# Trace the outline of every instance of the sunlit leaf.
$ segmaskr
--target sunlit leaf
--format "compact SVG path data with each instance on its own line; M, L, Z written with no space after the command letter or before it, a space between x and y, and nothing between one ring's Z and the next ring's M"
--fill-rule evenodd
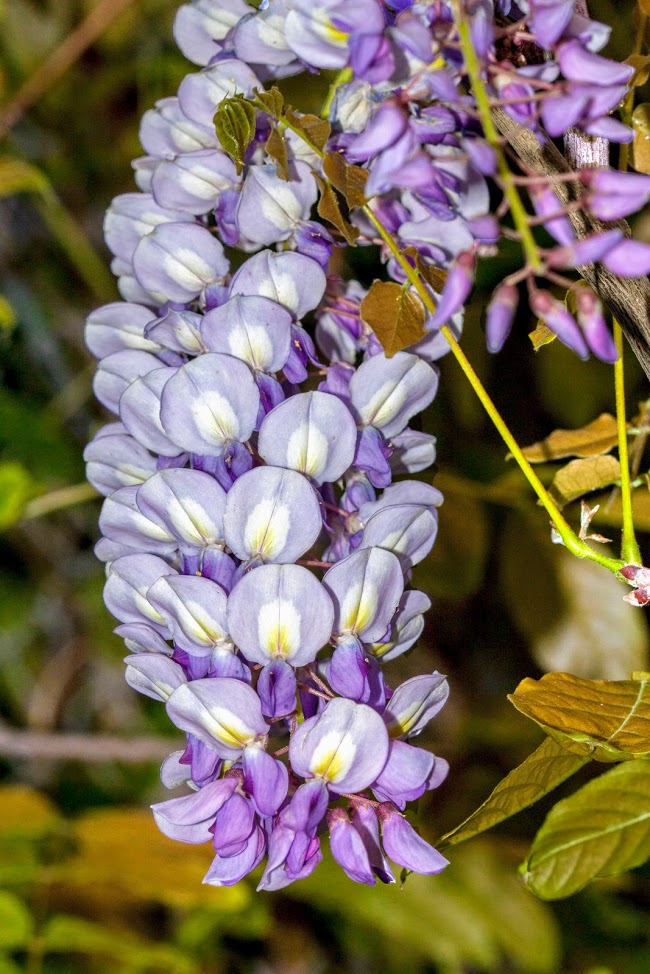
M414 293L393 282L375 281L361 303L360 311L362 317L373 330L388 357L420 341L426 334L423 326L427 316L422 300Z
M254 107L244 99L237 97L222 100L215 115L214 122L217 136L224 150L234 161L238 174L242 170L246 152L255 134L256 122L256 116Z
M33 922L32 917L26 905L16 895L0 889L0 949L13 950L24 948L29 944L33 929Z
M578 891L595 878L615 875L642 864L650 857L650 762L645 760L621 764L583 786L578 792L558 803L550 812L535 839L527 860L522 867L524 881L533 892L545 899L564 898Z
M70 886L109 886L138 898L182 908L209 904L226 911L242 910L250 899L250 890L242 884L229 888L202 887L202 880L215 853L210 845L188 846L169 839L159 832L149 811L144 809L113 808L90 811L75 824L75 835L80 847L76 856L57 867L56 877Z
M563 782L588 762L590 758L570 753L560 744L548 736L538 748L500 782L482 805L461 824L446 834L438 845L440 849L463 842L491 828L535 803Z
M633 53L626 58L624 63L633 67L635 72L628 84L632 87L636 87L644 85L647 81L650 74L650 56ZM647 5L646 13L650 13L650 4L649 0L639 0L641 6Z
M578 430L556 430L543 440L523 449L523 453L531 463L541 463L570 457L585 458L606 454L618 443L616 418L605 412L595 420Z
M0 531L6 530L15 524L22 517L26 504L35 491L35 485L28 471L19 463L8 462L0 464Z
M318 173L313 173L320 190L320 196L317 209L320 216L334 226L341 234L349 245L354 245L359 235L359 231L343 216L337 196L331 185L322 179Z
M542 347L551 343L558 337L543 321L538 321L538 322L534 330L529 334L529 338L536 353Z
M596 760L608 762L642 758L650 755L650 683L647 679L619 681L585 680L566 673L550 673L537 680L525 678L508 698L521 713L533 720L575 754L590 756Z
M650 103L645 102L636 106L632 114L633 142L633 158L634 168L639 172L650 173Z
M323 170L325 175L336 189L342 194L351 208L364 205L366 201L364 193L365 185L369 175L368 171L360 167L349 164L340 153L327 152L323 160Z
M619 460L611 455L606 455L572 460L555 475L549 491L556 502L561 507L587 494L618 482L621 476Z
M7 299L0 294L0 333L3 331L9 332L15 327L16 321L16 315L11 305Z
M313 114L296 112L290 107L286 107L285 112L285 116L292 126L305 135L307 139L317 150L322 151L331 133L331 127L329 122Z
M31 788L21 785L6 785L0 789L0 838L14 838L19 836L37 838L49 832L60 820L57 810L47 798Z

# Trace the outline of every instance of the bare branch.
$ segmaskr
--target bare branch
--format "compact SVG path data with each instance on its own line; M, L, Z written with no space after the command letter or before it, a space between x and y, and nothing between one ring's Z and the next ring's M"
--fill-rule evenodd
M111 735L49 733L25 731L0 728L0 755L10 758L37 760L62 760L86 762L119 762L135 764L161 761L174 750L183 747L184 743L162 737L142 736L126 739Z
M601 265L591 264L578 268L580 274L592 287L619 322L633 351L650 380L650 282L647 277L622 279ZM572 171L567 161L550 140L544 144L540 144L535 135L514 121L503 109L493 108L493 115L495 124L527 168L549 179L554 192L561 204L566 205L580 199L580 189L575 182L558 180L554 181L552 177ZM582 238L595 231L604 229L604 225L581 210L567 212L578 238ZM622 220L606 227L619 226L627 237L631 236L630 226Z
M78 28L68 35L55 51L50 56L25 82L2 112L0 119L0 138L6 136L25 114L65 73L102 34L116 17L122 13L134 0L100 0L96 7L92 10Z

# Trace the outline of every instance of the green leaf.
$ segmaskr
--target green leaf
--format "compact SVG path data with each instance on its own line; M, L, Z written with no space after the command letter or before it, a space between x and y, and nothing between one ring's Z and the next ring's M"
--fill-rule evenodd
M364 191L369 174L367 170L350 164L338 153L326 153L323 159L323 170L326 177L343 196L346 200L350 208L362 206L366 203Z
M21 192L36 193L46 192L49 186L47 178L35 167L19 159L4 156L0 158L0 197L7 197Z
M426 333L423 326L427 316L423 303L417 294L393 282L375 281L362 302L360 309L362 317L373 330L382 346L387 357L391 357L399 351L409 347L422 339Z
M620 481L621 472L619 460L611 455L606 455L580 459L572 460L555 475L549 491L557 504L561 507L587 494Z
M615 417L607 413L603 413L596 420L577 430L556 430L543 440L523 449L524 456L532 463L541 463L571 457L586 458L609 453L617 445L618 439L617 426Z
M20 968L11 958L5 955L0 955L0 974L24 974L24 968Z
M0 949L9 950L15 950L27 947L31 939L33 928L33 922L30 912L22 901L17 896L0 889Z
M319 215L335 227L341 234L349 245L354 246L360 232L343 216L337 196L331 185L322 179L318 173L314 172L314 176L320 189L320 196L317 210Z
M5 331L9 332L15 327L17 318L11 305L7 299L0 294L0 332Z
M41 938L43 949L46 954L55 953L77 953L108 956L127 963L137 969L148 969L152 967L162 970L172 970L176 974L193 974L197 969L196 963L184 953L168 945L153 945L120 931L119 937L112 929L76 916L62 914L53 916L47 922Z
M8 462L0 464L0 531L6 530L19 521L23 514L27 503L35 491L35 486L28 471L19 463Z
M525 678L508 698L521 713L538 723L545 731L572 752L606 762L621 761L647 757L650 753L650 679L622 681L584 680L567 673L550 673L537 680Z
M502 822L538 801L576 772L591 759L587 756L579 756L568 751L552 738L547 737L538 748L500 782L481 806L456 828L444 835L437 845L440 849L466 841Z
M288 167L288 159L286 142L283 136L279 133L277 128L274 126L265 146L266 151L276 164L278 176L286 181L290 181L290 175Z
M642 864L650 857L650 762L644 760L619 765L584 786L573 795L557 804L550 812L535 839L527 860L521 868L526 885L542 899L559 899L573 894L596 878L615 875Z
M217 136L223 148L236 164L237 173L240 173L243 167L245 154L255 134L256 120L255 108L243 98L236 96L221 102L217 110L214 121Z

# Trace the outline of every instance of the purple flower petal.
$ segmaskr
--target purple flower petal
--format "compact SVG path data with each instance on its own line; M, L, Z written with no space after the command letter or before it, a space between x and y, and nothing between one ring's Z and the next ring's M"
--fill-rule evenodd
M237 785L237 778L226 778L206 785L198 791L191 794L152 805L155 820L161 832L171 838L193 844L199 844L210 841L213 836L209 830L219 809L231 798Z
M161 422L168 437L182 449L194 453L218 456L226 452L229 443L248 441L255 426L259 404L259 394L250 369L242 362L234 357L213 353L207 353L181 367L165 386L161 399Z
M446 677L434 670L434 673L411 678L398 686L385 708L384 719L389 731L391 738L417 736L431 719L441 710L448 698L449 690Z
M273 373L279 371L286 362L290 351L291 327L291 316L286 309L268 298L245 295L236 295L224 304L205 315L201 324L201 335L208 349L213 352L226 353L244 361L252 370Z
M125 679L128 685L139 692L153 699L165 702L176 687L186 682L186 678L181 667L166 656L156 653L145 653L126 657L124 661L126 664Z
M350 466L354 458L357 435L356 424L349 410L337 397L321 392L298 393L279 405L265 418L260 428L259 443L259 453L267 463L296 470L312 478L317 483L337 481Z
M249 662L265 664L274 659L281 659L296 667L312 662L321 648L330 640L334 616L332 602L326 589L310 571L298 565L264 565L244 576L235 586L228 600L228 623L233 639Z
M180 729L192 734L226 760L237 760L245 747L263 739L270 729L262 717L259 699L252 688L238 680L227 678L214 679L200 679L178 687L171 695L167 703L167 711L171 719Z
M346 699L336 698L328 703L320 715L309 719L299 726L292 736L289 751L289 757L293 770L302 777L315 777L323 779L331 790L338 794L364 790L377 776L386 762L388 754L388 738L383 721L376 712L364 704L358 704Z
M386 853L392 860L405 868L418 873L429 874L438 874L449 864L445 858L416 833L399 811L388 802L379 806L378 812L382 827L382 840Z
M322 528L322 519L316 494L306 478L297 472L274 467L258 467L244 474L234 483L228 494L224 523L227 544L237 557L243 560L254 559L265 562L289 563L295 561L314 544Z
M288 789L288 774L287 769L284 765L269 754L257 747L252 746L245 749L243 753L244 786L247 793L251 796L258 814L265 817L274 815L281 805L286 797Z
M382 549L367 546L364 550L355 552L329 569L323 579L323 586L331 595L335 611L334 629L337 635L354 635L364 642L373 642L384 634L402 596L404 585L403 577L399 562L395 555Z

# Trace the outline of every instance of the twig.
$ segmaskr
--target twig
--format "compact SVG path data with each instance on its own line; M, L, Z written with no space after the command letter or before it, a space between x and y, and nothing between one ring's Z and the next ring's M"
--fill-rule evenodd
M588 264L577 269L590 285L619 322L633 351L650 380L650 282L647 277L622 279L601 265ZM564 206L574 202L577 196L575 184L562 180L553 180L556 175L570 172L569 163L550 140L541 145L535 135L517 123L501 108L493 108L492 113L495 124L513 148L526 168L548 179L557 198ZM604 224L582 211L569 211L568 215L578 238L582 239L591 233L604 229ZM622 220L608 226L621 228L627 238L631 236L630 226Z
M5 137L24 115L65 73L97 39L118 15L122 13L134 0L101 0L84 20L59 46L22 86L0 116L0 138Z
M100 496L94 487L86 483L82 483L63 488L43 495L34 499L27 504L23 516L23 520L31 520L59 510L94 500Z
M170 738L140 736L128 739L111 735L91 734L53 734L0 728L0 755L11 758L41 760L64 760L88 762L113 762L136 763L159 762L173 751L177 742Z

